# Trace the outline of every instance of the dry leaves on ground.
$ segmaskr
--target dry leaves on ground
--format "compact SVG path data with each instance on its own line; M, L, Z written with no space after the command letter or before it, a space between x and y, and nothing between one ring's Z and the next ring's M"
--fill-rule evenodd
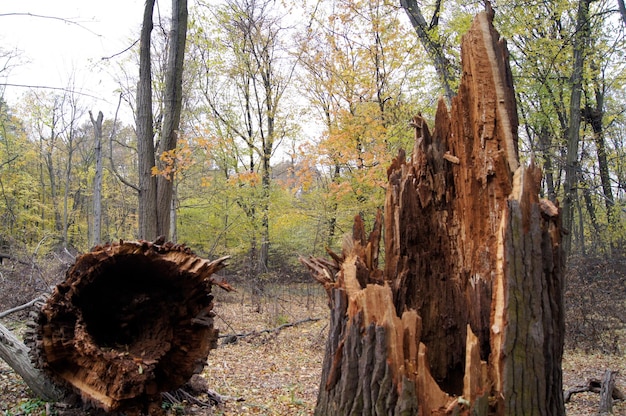
M321 366L328 327L328 311L325 292L315 285L290 285L266 289L265 295L253 296L244 291L233 293L216 292L215 323L223 337L219 347L211 352L203 375L212 390L229 399L222 407L210 409L201 409L187 404L184 409L187 414L204 415L313 415L321 374ZM586 383L589 378L601 378L606 369L620 371L615 382L622 391L626 390L626 357L620 356L567 351L563 363L565 389ZM0 415L45 415L45 403L38 401L18 376L0 360ZM580 393L574 395L566 407L568 416L584 416L596 414L599 402L598 393ZM277 331L260 332L308 318L323 318L317 321L309 321ZM626 402L615 402L614 415L626 415ZM235 338L225 336L235 334L249 334L230 344ZM169 414L181 414L181 407L171 407Z

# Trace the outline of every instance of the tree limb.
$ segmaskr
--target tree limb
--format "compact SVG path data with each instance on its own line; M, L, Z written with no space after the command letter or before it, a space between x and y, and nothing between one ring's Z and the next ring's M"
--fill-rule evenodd
M2 264L3 260L6 259L15 261L21 264L29 266L31 264L17 258L16 257L6 253L0 253L0 264Z
M116 131L115 132L117 122L119 109L121 105L122 93L120 93L118 103L113 122L112 130L109 136L109 160L113 174L117 177L120 182L138 192L139 192L139 187L136 185L128 181L118 172L114 162L113 161L112 148L113 150L113 139L115 135Z
M28 12L15 12L13 13L1 13L0 17L19 16L24 16L38 18L53 20L56 20L61 22L67 24L75 25L89 32L98 37L102 37L103 36L91 30L87 27L77 22L70 19L61 17L53 16L41 15Z
M618 1L618 5L621 17L624 24L626 27L626 6L624 0L616 0Z
M407 14L413 27L416 31L419 39L428 55L432 60L441 83L444 90L446 99L450 101L455 94L452 85L455 76L450 70L450 63L443 51L443 46L432 33L437 29L438 19L434 14L431 24L433 27L429 27L416 0L400 0L400 4ZM437 15L438 10L434 11Z
M307 318L295 322L289 323L284 324L274 328L269 329L265 329L258 331L252 331L244 333L233 334L219 335L219 338L224 338L228 340L246 337L251 336L255 336L264 333L278 332L285 328L292 327L305 323L310 322L316 322L322 319L320 318Z
M11 314L30 307L36 304L37 302L46 300L44 295L42 295L26 303L7 310L0 312L0 318L2 318Z
M50 401L58 401L65 395L60 389L50 382L49 378L32 365L28 352L29 348L16 338L7 328L0 324L0 359L4 360L16 373L20 375L28 386L39 398Z

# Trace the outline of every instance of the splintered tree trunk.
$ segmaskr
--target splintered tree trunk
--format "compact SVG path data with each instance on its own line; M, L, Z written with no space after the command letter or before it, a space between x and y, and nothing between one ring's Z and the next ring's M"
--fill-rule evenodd
M159 244L142 241L98 246L88 253L81 256L67 272L65 281L57 286L38 315L33 330L27 339L33 361L59 385L68 387L80 395L83 400L107 411L141 412L160 408L160 392L177 389L203 368L210 349L215 348L218 334L213 325L211 285L216 284L228 290L230 286L213 278L212 274L224 267L226 258L210 261L197 257L186 247L169 243Z
M328 291L331 323L316 411L317 415L425 415L442 414L505 415L564 415L561 364L564 329L563 306L563 264L559 210L551 202L537 198L541 172L536 166L522 167L518 161L516 108L506 46L490 23L492 16L481 12L462 41L463 75L457 96L453 99L449 111L440 99L432 135L422 117L414 118L415 144L410 161L401 150L389 169L384 218L380 212L369 237L359 216L355 220L352 238L345 241L341 255L330 253L332 259L301 259ZM377 267L381 234L385 233L385 269Z

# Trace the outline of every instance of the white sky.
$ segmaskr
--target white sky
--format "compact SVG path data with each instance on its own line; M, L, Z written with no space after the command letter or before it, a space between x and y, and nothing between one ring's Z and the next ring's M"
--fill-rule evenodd
M112 117L117 103L116 85L110 73L112 69L102 65L102 57L115 55L130 46L139 36L144 0L20 0L0 0L0 48L6 51L17 50L20 54L16 61L20 63L0 83L48 86L62 88L67 87L73 74L75 88L81 92L99 97L99 99L81 98L83 105L95 112L102 110L105 114L105 118ZM20 96L28 89L7 86L4 97L12 106L16 105ZM155 20L159 12L157 7L161 7L161 15L169 15L170 1L160 0L155 8ZM78 24L69 23L59 20L23 15L8 15L12 13L32 14L66 19Z

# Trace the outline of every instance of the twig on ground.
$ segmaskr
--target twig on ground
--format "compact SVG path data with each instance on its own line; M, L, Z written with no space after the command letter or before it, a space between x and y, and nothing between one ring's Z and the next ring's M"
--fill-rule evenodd
M28 308L34 305L38 302L43 301L46 299L45 295L42 295L22 305L20 305L2 312L0 312L0 318L2 318L11 314Z
M277 327L269 329L257 330L252 331L244 333L232 334L219 335L219 338L225 338L229 340L237 340L235 339L251 336L255 336L264 333L277 333L284 329L289 327L293 327L304 323L311 322L317 322L323 318L307 318L295 322L283 324ZM230 343L235 341L231 341Z

